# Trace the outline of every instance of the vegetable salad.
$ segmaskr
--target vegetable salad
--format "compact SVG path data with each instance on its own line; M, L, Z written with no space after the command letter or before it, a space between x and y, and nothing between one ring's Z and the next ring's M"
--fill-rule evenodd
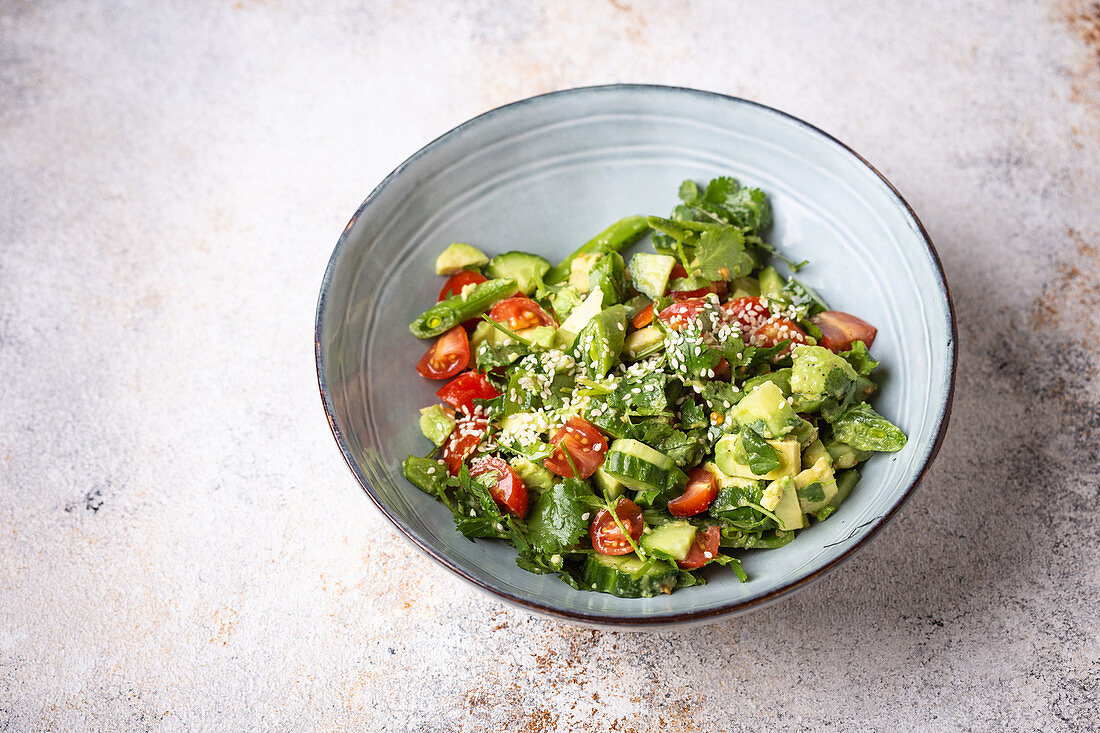
M907 437L872 407L875 327L853 315L830 309L811 288L775 269L779 263L796 273L805 264L788 261L765 238L772 216L766 194L722 176L702 187L690 180L680 185L679 203L668 218L632 216L618 221L559 263L516 250L489 257L471 244L454 243L437 258L436 272L447 277L436 302L409 326L414 337L433 341L415 368L425 379L444 380L435 403L421 410L420 428L433 447L427 457L409 456L402 467L408 480L446 505L465 537L503 540L517 548L517 565L532 572L555 574L574 588L642 598L706 582L702 568L721 564L746 581L736 550L781 548L812 522L826 521L860 481L858 466L875 452L901 450ZM648 235L651 248L623 256Z

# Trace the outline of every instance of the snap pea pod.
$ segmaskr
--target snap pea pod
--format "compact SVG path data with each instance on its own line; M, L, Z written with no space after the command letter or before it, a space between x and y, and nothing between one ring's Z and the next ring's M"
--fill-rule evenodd
M410 326L410 330L414 336L424 339L438 336L465 321L480 315L490 309L496 302L517 292L517 281L510 278L500 278L486 281L445 299L421 314Z
M650 227L645 216L630 216L617 221L548 271L543 278L544 283L551 285L565 282L569 278L573 260L581 254L619 252L645 234Z

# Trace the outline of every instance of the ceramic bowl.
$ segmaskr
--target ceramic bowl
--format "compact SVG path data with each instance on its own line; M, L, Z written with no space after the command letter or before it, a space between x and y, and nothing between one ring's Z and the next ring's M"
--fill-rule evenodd
M915 214L889 182L856 153L822 131L785 113L745 100L690 89L617 84L555 92L501 107L466 122L418 151L378 185L353 216L336 245L323 280L316 315L316 364L324 408L340 450L367 496L412 544L455 574L504 601L570 621L604 626L651 627L712 619L757 608L810 583L849 558L890 520L926 473L944 437L952 396L956 358L954 315L946 279L932 244ZM708 570L708 584L649 599L627 599L574 590L552 576L536 575L517 568L514 549L497 541L470 542L457 532L447 509L402 479L400 464L409 453L423 455L429 446L417 427L418 408L432 403L438 384L421 378L412 369L426 345L409 334L408 324L435 299L442 280L433 271L434 258L450 241L472 242L490 254L516 249L536 252L555 262L622 215L669 213L682 179L703 180L727 174L769 193L776 218L769 239L791 258L811 261L799 274L835 308L855 313L879 327L873 353L881 362L876 408L906 431L909 444L899 453L877 455L866 464L861 484L829 520L806 529L782 549L740 553L750 580L742 584L725 568Z

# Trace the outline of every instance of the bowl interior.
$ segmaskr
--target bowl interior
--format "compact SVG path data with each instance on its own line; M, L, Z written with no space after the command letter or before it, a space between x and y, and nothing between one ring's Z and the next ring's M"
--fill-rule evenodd
M553 613L602 622L660 623L682 614L698 617L747 608L787 591L837 561L884 522L912 488L936 450L950 400L954 355L951 308L942 274L920 225L894 191L866 164L834 140L789 116L742 100L673 88L621 86L567 91L535 98L490 112L454 130L416 154L374 192L347 227L330 264L318 311L318 368L324 397L337 438L359 480L402 531L451 569L502 596ZM557 579L519 570L513 549L494 541L469 542L455 530L448 510L403 480L399 465L409 453L424 455L429 445L417 428L417 410L433 402L438 384L420 378L411 368L427 346L410 335L407 324L434 301L442 280L432 270L435 255L451 241L471 242L491 254L516 249L536 252L555 262L613 221L628 214L668 214L683 178L705 179L729 174L770 194L776 220L769 239L794 260L811 260L799 275L835 308L859 315L880 328L873 352L881 362L875 407L908 433L908 446L896 454L879 454L869 462L854 493L828 521L811 527L780 550L741 553L750 582L742 584L726 569L710 570L708 585L653 599L623 599L571 589Z

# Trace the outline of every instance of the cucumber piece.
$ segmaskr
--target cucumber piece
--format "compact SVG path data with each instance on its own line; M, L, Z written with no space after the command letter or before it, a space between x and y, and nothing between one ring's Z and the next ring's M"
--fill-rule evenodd
M550 489L557 477L541 465L537 464L522 456L515 456L508 462L520 477L526 487L544 491Z
M861 477L860 473L855 469L851 469L842 472L836 475L837 492L829 502L828 506L835 508L839 506L848 496Z
M605 308L624 301L629 289L629 285L626 275L626 265L621 253L610 253L599 259L588 274L588 290L594 290L599 288L604 295L603 304Z
M662 491L668 486L671 476L670 471L635 456L612 450L608 452L603 467L608 474L627 487L633 490L643 492L649 491L658 492Z
M758 277L760 294L772 298L779 299L783 299L783 289L786 283L782 277L774 267L768 266L761 271Z
M756 278L749 276L741 276L733 279L729 284L730 300L742 297L758 297L761 293L760 283Z
M874 454L870 451L864 451L858 450L847 444L839 441L834 438L828 439L825 443L825 448L831 456L835 467L841 469L849 469L854 467L860 462L865 461Z
M678 520L665 523L652 529L641 537L640 545L646 553L658 558L671 561L682 560L687 556L695 539L697 528L692 524L684 520Z
M673 460L664 454L639 441L631 439L614 440L609 450L632 456L666 470L670 469L675 465Z
M528 253L516 251L510 251L493 257L488 263L487 272L492 278L510 278L516 281L520 290L526 295L532 295L537 285L537 281L544 276L551 266L547 260L539 256Z
M676 584L678 569L666 562L653 558L643 561L634 553L615 556L596 554L588 555L582 576L582 587L593 591L609 593L621 597L630 598L652 597L660 593L671 593Z
M606 498L610 500L614 500L626 493L626 486L612 476L602 467L597 468L593 478L595 484L603 493Z
M675 258L665 255L639 252L632 257L629 268L636 289L654 300L663 295L673 268L676 263Z
M479 267L489 262L489 258L479 249L471 245L463 243L452 243L437 257L435 265L436 275L453 275L467 268Z

